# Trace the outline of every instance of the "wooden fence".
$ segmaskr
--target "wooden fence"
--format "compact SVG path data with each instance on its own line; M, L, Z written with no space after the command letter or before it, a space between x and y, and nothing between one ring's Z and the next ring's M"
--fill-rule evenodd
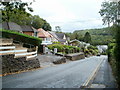
M36 47L36 51L31 52L27 52L27 48L24 49L24 48L17 50L15 46L0 46L0 55L14 54L16 56L14 58L22 57L26 57L26 59L33 58L37 56L37 51L38 47Z

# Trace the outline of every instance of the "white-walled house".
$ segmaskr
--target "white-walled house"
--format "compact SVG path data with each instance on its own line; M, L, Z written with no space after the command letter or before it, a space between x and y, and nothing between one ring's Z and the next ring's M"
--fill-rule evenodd
M59 41L60 42L65 45L68 45L68 41L66 35L63 33L56 33L57 37L58 37Z
M47 45L52 44L52 38L53 36L43 29L41 28L39 29L38 30L38 37L42 39L42 43L41 44L43 45Z
M48 31L48 33L52 35L52 42L59 42L59 39L55 32L51 31Z
M68 37L65 37L67 36L63 33L57 33L52 31L48 31L48 34L49 32L52 36L52 42L59 42L64 45L68 45Z

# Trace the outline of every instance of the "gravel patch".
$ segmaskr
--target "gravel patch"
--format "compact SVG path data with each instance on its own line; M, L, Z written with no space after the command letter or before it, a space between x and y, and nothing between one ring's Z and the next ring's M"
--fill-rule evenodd
M39 53L37 57L40 62L41 67L51 65L58 64L60 64L65 63L70 61L64 57L60 56L52 55L47 54L45 55L41 55Z

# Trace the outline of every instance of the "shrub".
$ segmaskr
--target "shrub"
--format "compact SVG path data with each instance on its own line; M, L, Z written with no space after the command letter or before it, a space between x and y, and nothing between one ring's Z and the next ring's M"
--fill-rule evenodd
M120 63L119 62L120 58L119 60L120 52L119 54L120 48L117 43L112 43L108 45L108 61L110 62L112 69L114 75L115 75L118 85L120 84L120 82L119 69Z
M116 70L113 72L116 72L116 78L119 90L120 88L120 26L119 25L115 25L113 29L116 30L116 36L115 34L116 44L114 48L114 54L115 62Z
M93 46L91 45L86 48L88 49L94 49L92 50L99 49L95 46Z
M54 48L57 48L58 52L62 52L64 50L64 46L63 48L62 44L50 44L52 45L48 45L48 47L50 50L54 50Z
M111 61L113 57L114 59L114 49L116 45L115 43L110 43L109 45L108 43L108 48L107 52L108 56L108 60L110 63L110 59Z
M53 45L48 45L48 47L49 49L54 50L54 48L57 48L58 50L58 52L65 52L66 54L71 53L73 53L80 52L80 48L78 47L66 45L58 44L51 44Z
M53 42L53 44L61 44L61 42Z
M2 33L2 37L5 38L11 38L15 41L18 41L22 43L29 44L36 46L39 46L41 44L42 40L39 38L31 36L17 32L10 30L6 30L0 29L0 33Z

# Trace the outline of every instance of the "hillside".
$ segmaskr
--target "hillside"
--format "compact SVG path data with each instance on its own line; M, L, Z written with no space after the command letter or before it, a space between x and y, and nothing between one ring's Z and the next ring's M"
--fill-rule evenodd
M91 36L92 42L91 44L95 45L100 44L108 44L109 42L113 42L114 37L115 33L112 29L113 28L104 28L100 29L91 29L81 30L77 30L72 33L67 33L68 37L69 35L71 40L73 39L77 39L81 41L85 40L84 39L84 36L86 32L89 32Z
M114 33L111 28L103 28L101 29L90 29L82 30L78 30L74 31L74 33L77 32L82 34L86 34L84 33L88 32L92 35L113 35Z

